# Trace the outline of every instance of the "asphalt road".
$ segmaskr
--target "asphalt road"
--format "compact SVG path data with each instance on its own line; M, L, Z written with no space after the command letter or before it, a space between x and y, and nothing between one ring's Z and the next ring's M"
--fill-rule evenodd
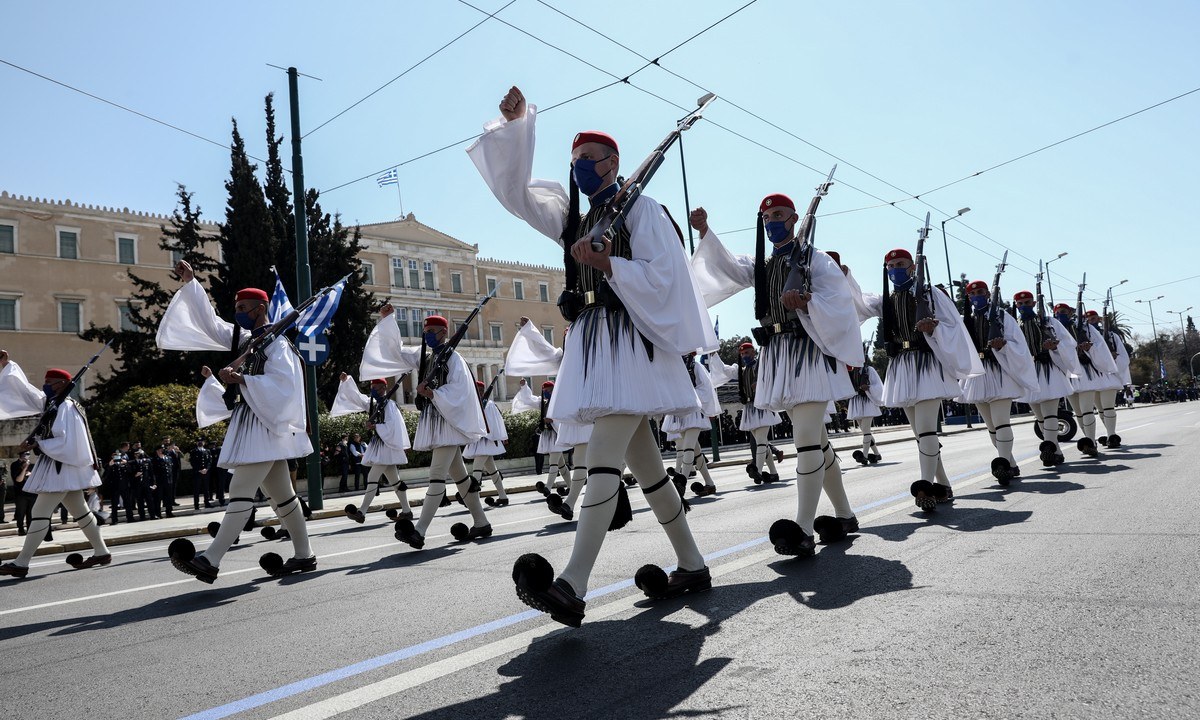
M718 496L697 501L688 517L715 577L712 592L650 605L632 585L632 575L644 562L671 563L670 546L635 491L633 524L609 535L594 574L584 626L568 630L520 604L512 590L511 563L522 552L539 552L560 569L569 555L573 526L546 511L538 495L520 494L508 508L489 510L496 535L475 545L454 543L448 526L467 517L458 507L443 509L420 553L397 544L382 513L360 526L339 519L310 522L319 571L282 581L265 578L256 561L266 550L288 555L291 546L248 534L225 558L217 584L208 587L173 570L161 542L115 547L112 566L72 572L59 555L36 558L27 581L0 580L0 706L10 718L44 718L52 714L139 718L325 718L611 718L719 717L994 718L1183 718L1200 716L1200 595L1196 569L1200 548L1193 508L1200 494L1191 448L1200 424L1200 404L1187 403L1120 413L1125 447L1086 461L1071 447L1060 473L1041 471L1028 424L1017 430L1023 480L1001 490L986 471L993 454L984 431L946 437L943 451L959 500L928 517L913 506L906 488L917 477L915 444L886 445L880 465L861 469L844 456L847 488L863 527L852 542L820 548L814 560L780 559L764 540L771 522L795 514L795 482L755 488L739 467L717 471Z

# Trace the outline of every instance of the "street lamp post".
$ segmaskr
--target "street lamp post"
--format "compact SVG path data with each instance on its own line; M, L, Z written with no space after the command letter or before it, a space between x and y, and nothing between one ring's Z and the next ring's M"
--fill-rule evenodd
M953 283L952 274L948 254L948 248L947 237L945 229L946 223L955 220L970 211L971 207L965 207L958 210L956 215L941 221L941 230L943 235L944 251L946 260L949 286L947 287L953 288Z
M1170 314L1178 314L1181 326L1181 333L1185 358L1189 351L1185 326L1184 319L1187 312L1194 308L1190 306L1181 311L1168 311ZM1194 384L1194 374L1191 378Z
M1156 360L1158 365L1157 371L1160 376L1160 385L1165 383L1165 368L1162 361L1160 344L1158 339L1153 309L1153 302L1162 299L1166 296L1160 295L1153 299L1141 300L1136 300L1137 303L1145 303L1149 305L1150 313L1152 324L1152 331L1154 336Z
M1051 308L1054 304L1052 283L1049 270L1050 264L1068 255L1067 251L1060 253L1054 258L1045 263L1045 268L1047 287L1049 291Z

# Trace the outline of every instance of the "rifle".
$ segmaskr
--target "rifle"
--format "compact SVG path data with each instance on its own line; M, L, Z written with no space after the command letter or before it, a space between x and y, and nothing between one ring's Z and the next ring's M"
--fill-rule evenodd
M1001 307L1000 280L1003 273L1006 268L1008 251L1006 249L1000 263L997 267L993 282L992 291L988 312L988 341L1004 338L1004 330L1003 311Z
M424 351L422 359L422 370L419 385L423 385L430 390L436 390L443 383L442 376L448 367L451 358L456 348L465 336L472 322L477 316L481 310L495 295L498 290L499 284L493 290L483 297L451 337L444 343L435 349L429 362L425 362ZM423 410L428 403L428 399L423 396L418 396L417 403L418 408Z
M499 380L504 373L504 369L501 368L491 382L485 391L481 399L481 410L489 400L495 389Z
M1042 283L1044 275L1043 263L1039 259L1039 271L1035 277L1036 281L1036 298L1038 323L1042 330L1044 339L1053 342L1057 342L1058 340L1054 325L1046 314L1044 304L1044 298L1042 290ZM1041 352L1041 348L1036 348L1037 352Z
M665 154L679 138L683 132L689 129L701 118L704 111L716 98L715 94L709 93L698 99L697 108L678 120L676 128L669 133L622 185L616 194L607 202L603 212L585 239L591 242L592 249L598 252L604 250L604 239L612 241L625 223L629 211L665 158Z
M1112 304L1112 295L1111 288L1107 291L1103 306L1103 310L1102 314L1103 322L1103 330L1104 338L1115 359L1117 354L1116 347L1116 342L1110 327L1109 309Z
M1075 319L1077 342L1088 342L1087 325L1084 316L1084 309L1083 296L1086 286L1086 271L1082 280L1078 287L1076 310L1076 321Z
M237 368L239 372L243 372L249 359L255 354L261 354L273 342L281 336L298 320L301 314L317 301L333 291L337 286L350 278L353 273L349 273L337 282L318 291L277 321L271 324L266 331L250 340L242 354L226 367Z
M74 375L70 381L55 397L48 399L36 426L23 443L26 446L32 446L40 439L46 437L55 422L58 410L67 399L77 386L82 377L100 356L115 340L115 336L108 340L100 350Z
M815 213L822 199L828 192L833 183L832 179L837 167L835 163L824 182L815 188L815 194L803 218L797 228L795 242L789 260L789 274L784 285L784 292L796 290L803 295L811 291L811 264L814 247L813 239L815 235Z
M932 290L928 279L926 258L924 252L924 245L930 231L930 213L927 212L924 226L919 231L919 237L914 260L916 267L915 281L913 289L915 300L917 323L927 318L936 317L932 307L932 300L930 294Z

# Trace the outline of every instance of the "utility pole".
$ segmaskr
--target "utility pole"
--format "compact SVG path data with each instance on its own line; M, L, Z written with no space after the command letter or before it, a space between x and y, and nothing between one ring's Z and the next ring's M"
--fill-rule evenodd
M297 274L297 298L306 299L312 296L311 273L309 259L302 159L298 93L298 70L290 66L287 70L289 89L292 147L293 192ZM307 459L308 504L313 511L323 509L323 473L320 462L320 435L317 408L316 385L316 367L305 362L305 395L309 436L314 449Z

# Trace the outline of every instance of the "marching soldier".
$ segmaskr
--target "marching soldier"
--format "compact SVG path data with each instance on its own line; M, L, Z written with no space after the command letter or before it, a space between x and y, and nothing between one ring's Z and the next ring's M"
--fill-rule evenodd
M344 509L346 516L358 523L364 523L366 513L379 491L393 487L401 506L400 511L388 510L387 516L392 522L402 518L411 521L414 517L407 495L407 485L398 479L397 466L407 464L406 450L410 447L408 432L403 416L393 399L387 397L388 381L381 378L370 381L370 398L358 391L354 379L346 373L341 373L338 392L330 412L331 418L358 412L368 412L367 430L372 433L362 457L362 464L369 468L365 484L365 493L359 505L348 504Z

